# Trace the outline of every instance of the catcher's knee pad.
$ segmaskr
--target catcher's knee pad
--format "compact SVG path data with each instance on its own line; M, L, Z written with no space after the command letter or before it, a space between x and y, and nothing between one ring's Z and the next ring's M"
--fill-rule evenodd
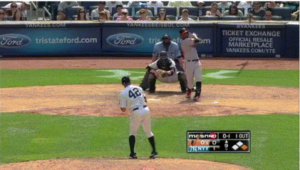
M179 71L177 72L178 78L178 79L181 83L181 81L184 82L186 81L186 77L184 73L185 72Z

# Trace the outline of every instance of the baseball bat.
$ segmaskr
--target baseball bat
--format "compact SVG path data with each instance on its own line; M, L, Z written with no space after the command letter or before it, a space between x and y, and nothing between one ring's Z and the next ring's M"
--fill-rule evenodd
M236 77L240 75L243 70L248 64L249 60L245 61L247 62L237 65L238 66L243 66L241 68L236 75Z

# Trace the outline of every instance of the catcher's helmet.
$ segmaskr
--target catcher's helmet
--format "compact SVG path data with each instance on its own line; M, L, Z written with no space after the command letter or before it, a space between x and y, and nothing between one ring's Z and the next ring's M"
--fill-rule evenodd
M167 39L171 39L171 38L168 34L164 34L166 35L162 35L164 36L160 39L162 40Z
M159 57L163 58L167 58L168 57L168 53L166 51L162 51L159 53Z
M130 83L130 79L129 76L126 76L122 77L121 81L123 85L126 84Z

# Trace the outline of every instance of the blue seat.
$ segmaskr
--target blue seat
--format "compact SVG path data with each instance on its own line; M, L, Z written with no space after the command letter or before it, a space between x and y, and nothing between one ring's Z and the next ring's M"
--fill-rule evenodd
M176 20L176 16L172 15L168 16L167 14L167 18L170 18L168 19L173 21Z
M220 18L222 19L220 20L240 20L243 18L236 16L225 16Z
M199 20L219 20L219 17L215 16L201 16L200 15Z
M112 14L111 12L112 17L116 12L117 14L117 10L116 7L112 7Z
M272 10L272 15L279 16L283 17L282 18L282 20L291 20L291 16L292 10L290 8L286 7L282 7L278 8L274 8L270 9Z
M91 13L93 10L98 8L98 6L90 6L89 9L89 14L91 17Z
M166 11L166 15L171 15L176 17L177 15L177 8L175 7L158 7L158 11L161 9L165 9Z
M96 1L82 1L81 5L86 9L88 9L92 6L97 6L100 4Z
M280 16L274 15L276 16L272 16L272 20L282 20L282 17Z
M213 2L211 1L205 1L204 4L205 7L208 6L210 7Z
M189 15L195 16L199 16L199 8L197 7L180 7L179 10L179 15L181 16L182 11L183 9L187 9L189 11Z

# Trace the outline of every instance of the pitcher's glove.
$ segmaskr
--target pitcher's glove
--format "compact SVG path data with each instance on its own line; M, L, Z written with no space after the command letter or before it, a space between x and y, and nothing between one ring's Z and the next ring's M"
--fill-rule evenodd
M160 69L157 69L156 72L157 77L162 77L163 78L169 76L168 72Z

